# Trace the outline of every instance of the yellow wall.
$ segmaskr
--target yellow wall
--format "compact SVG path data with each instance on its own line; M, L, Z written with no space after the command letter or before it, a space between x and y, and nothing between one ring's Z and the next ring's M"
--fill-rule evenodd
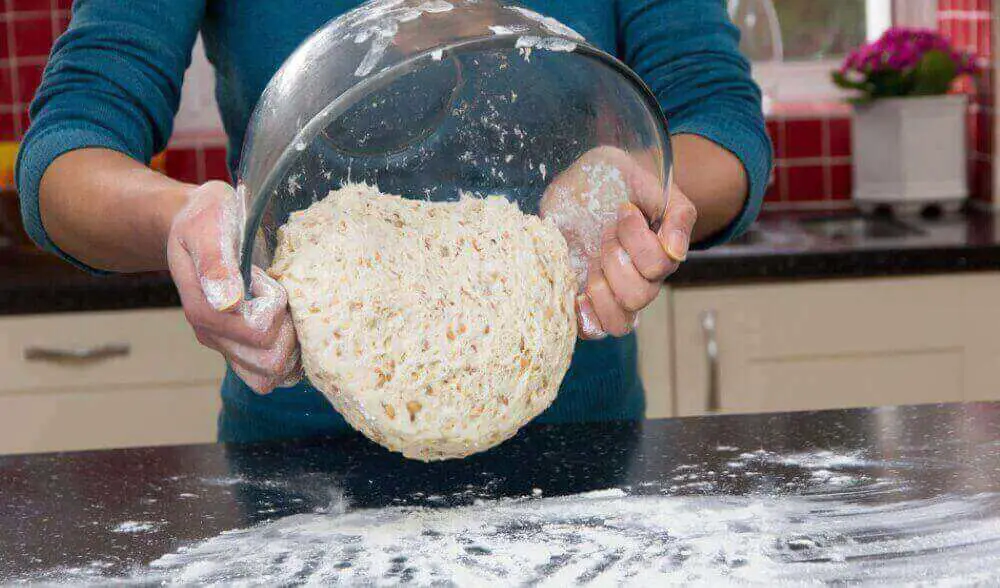
M11 190L14 186L14 165L19 144L16 142L0 142L0 190Z

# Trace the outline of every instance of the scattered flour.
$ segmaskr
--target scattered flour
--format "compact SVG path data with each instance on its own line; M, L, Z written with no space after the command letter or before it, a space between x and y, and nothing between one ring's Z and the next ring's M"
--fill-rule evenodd
M337 19L340 26L347 28L358 27L358 31L353 40L355 44L369 43L368 50L354 72L356 77L365 77L372 73L382 60L398 33L400 24L418 19L425 13L439 13L451 11L455 5L444 0L428 0L418 5L414 6L395 0L384 0L377 2L369 2Z
M597 149L580 159L581 163L556 179L542 199L541 214L544 218L553 220L567 240L570 254L570 264L576 276L578 289L582 291L586 285L590 261L597 258L600 252L604 230L616 222L620 205L629 202L629 191L625 176L612 157ZM541 164L538 168L544 179L548 171Z
M448 497L417 492L410 496L432 506L400 506L378 509L352 509L343 494L334 493L327 508L217 535L202 542L185 545L122 578L104 564L48 570L22 580L29 583L227 585L350 585L481 586L485 585L592 586L790 586L863 583L873 585L998 585L1000 581L1000 494L945 495L919 500L899 500L900 481L877 480L862 471L887 465L854 452L820 451L787 455L762 450L743 453L722 467L705 463L677 465L673 471L681 486L661 481L640 481L637 493L625 486L569 496L548 497L538 487L522 498L497 500L473 499L478 487L471 484L456 495L472 505L442 509ZM747 469L761 466L797 468L804 476L804 494L764 493L765 475ZM763 486L747 495L700 495L685 488L733 477L760 480ZM160 523L128 521L113 529L121 534L153 531ZM232 485L243 479L203 479L207 485Z
M577 44L571 41L561 38L555 37L541 37L526 35L518 38L514 45L529 62L531 49L536 49L560 52L571 52L576 50Z
M126 533L130 534L145 533L155 531L160 526L158 523L150 522L126 521L121 523L112 530L116 533Z
M553 18L545 16L526 8L515 6L509 6L508 9L517 12L526 17L539 23L551 33L567 37L581 41L585 38L574 30L564 24Z
M864 458L862 452L856 451L845 453L837 453L827 450L786 455L763 450L741 453L737 460L743 462L755 462L792 467L798 467L809 470L818 469L845 468L858 468L879 465L878 463Z
M248 529L232 531L161 557L129 581L186 585L395 585L405 583L418 586L536 585L540 586L789 585L836 583L860 578L873 583L938 582L949 579L971 584L1000 580L1000 553L992 546L1000 536L1000 521L996 517L1000 496L994 494L882 505L867 505L792 496L697 497L639 496L615 489L573 496L486 501L464 508L394 508L298 515ZM993 513L969 520L959 514Z
M516 35L527 31L527 27L520 25L505 26L499 25L492 25L487 28L495 35Z

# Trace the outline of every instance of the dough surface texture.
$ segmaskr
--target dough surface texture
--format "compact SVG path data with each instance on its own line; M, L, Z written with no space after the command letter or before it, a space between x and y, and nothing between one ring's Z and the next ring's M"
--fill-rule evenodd
M570 267L566 241L553 222L524 214L504 197L464 198L458 202L417 201L380 193L375 187L352 183L292 216L279 231L274 261L269 271L286 288L307 376L352 426L379 444L411 458L428 461L462 457L485 450L507 440L552 403L570 363L577 333L574 305L577 281Z

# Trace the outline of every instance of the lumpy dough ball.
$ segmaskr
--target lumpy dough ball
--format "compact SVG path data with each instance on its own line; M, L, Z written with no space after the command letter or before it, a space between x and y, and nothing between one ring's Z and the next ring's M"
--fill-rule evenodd
M569 365L576 338L574 305L575 277L569 266L567 243L553 222L524 214L504 197L468 198L448 203L417 201L380 193L375 187L350 184L304 210L292 214L280 231L271 274L286 287L307 376L351 425L376 442L407 457L429 461L463 457L505 442L552 403Z

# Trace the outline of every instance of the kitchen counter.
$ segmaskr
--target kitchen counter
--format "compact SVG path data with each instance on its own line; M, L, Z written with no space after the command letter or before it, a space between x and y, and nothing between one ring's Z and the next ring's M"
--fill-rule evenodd
M855 213L801 212L764 212L751 230L736 242L704 252L694 252L669 282L677 287L811 279L825 279L923 275L947 273L1000 270L1000 216L985 212L944 215L934 220L861 217Z
M820 213L765 213L752 231L735 243L704 252L694 252L669 283L678 287L788 280L850 278L1000 270L1000 216L984 213L950 216L934 221L875 222L859 223L856 218ZM180 300L167 273L94 278L48 255L0 247L0 314L22 314L101 310L120 310L177 306Z
M270 584L356 580L428 582L459 577L511 582L638 581L647 573L666 580L711 584L726 580L769 585L785 580L828 582L932 582L946 578L993 583L1000 574L1000 404L969 404L772 415L734 416L592 425L535 426L493 451L466 460L432 464L407 461L358 438L240 446L209 445L0 458L0 580L95 582L118 577L149 584L168 579L195 584L249 579Z
M97 277L79 270L51 255L34 251L0 247L0 315L41 314L45 313L158 308L180 306L179 297L167 272Z

